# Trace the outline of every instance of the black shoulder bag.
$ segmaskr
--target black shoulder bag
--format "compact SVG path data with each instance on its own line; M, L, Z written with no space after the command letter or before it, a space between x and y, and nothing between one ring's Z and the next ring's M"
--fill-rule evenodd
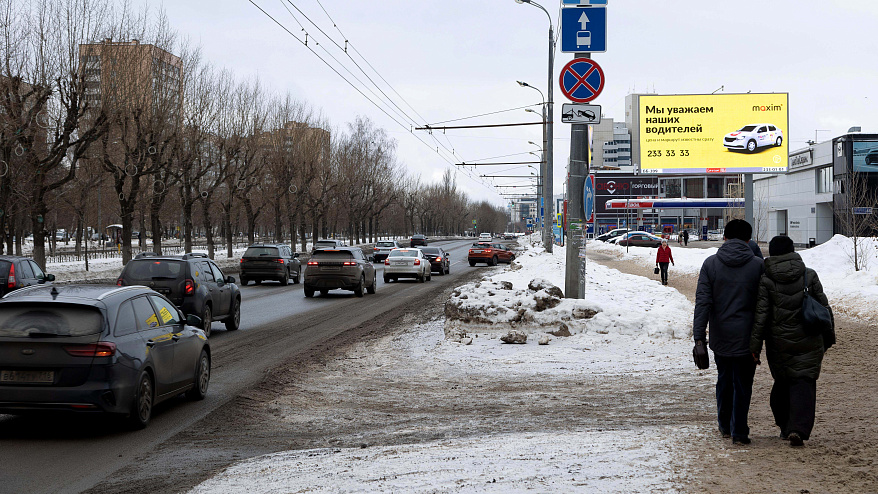
M836 339L833 324L833 315L830 309L824 306L810 295L808 285L806 269L804 277L804 297L802 307L802 318L804 325L805 332L810 335L822 335L824 342L824 349L827 349L835 343Z

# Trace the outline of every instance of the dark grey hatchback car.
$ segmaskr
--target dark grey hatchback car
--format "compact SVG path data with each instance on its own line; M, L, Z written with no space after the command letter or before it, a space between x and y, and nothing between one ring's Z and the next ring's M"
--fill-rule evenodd
M167 298L143 286L66 285L24 288L6 295L0 302L0 413L21 414L36 411L104 412L125 416L135 428L146 428L156 404L183 393L195 400L203 399L207 392L211 369L211 350L205 333L196 327L201 321L194 315L185 320L182 315Z

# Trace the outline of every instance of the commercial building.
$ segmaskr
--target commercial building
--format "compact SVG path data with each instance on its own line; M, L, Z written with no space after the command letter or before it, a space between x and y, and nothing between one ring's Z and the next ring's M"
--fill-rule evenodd
M631 146L631 136L625 124L621 122L614 122L612 118L602 118L601 124L592 126L592 152L590 158L590 169L596 171L611 171L625 173L633 173L635 169L632 159Z

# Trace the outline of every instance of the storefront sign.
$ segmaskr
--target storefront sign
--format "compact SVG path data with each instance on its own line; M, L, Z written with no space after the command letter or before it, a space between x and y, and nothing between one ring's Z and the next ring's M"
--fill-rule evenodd
M811 151L810 149L806 151L798 154L792 155L789 158L789 169L793 169L805 167L811 165L812 161Z

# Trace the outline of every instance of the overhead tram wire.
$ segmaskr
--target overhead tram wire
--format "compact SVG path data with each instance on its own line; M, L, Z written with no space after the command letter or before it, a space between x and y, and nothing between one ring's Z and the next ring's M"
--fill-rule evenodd
M291 32L286 26L265 10L253 0L248 0L250 3L301 44L304 46L315 56L349 85L399 126L406 130L417 139L432 150L434 148L420 137L405 126L374 101L321 56L304 41ZM487 188L493 192L491 185L467 172L467 175L475 181L481 183ZM442 154L437 146L435 150L437 154L450 165L454 164L452 160ZM455 153L451 153L452 157L456 158Z

